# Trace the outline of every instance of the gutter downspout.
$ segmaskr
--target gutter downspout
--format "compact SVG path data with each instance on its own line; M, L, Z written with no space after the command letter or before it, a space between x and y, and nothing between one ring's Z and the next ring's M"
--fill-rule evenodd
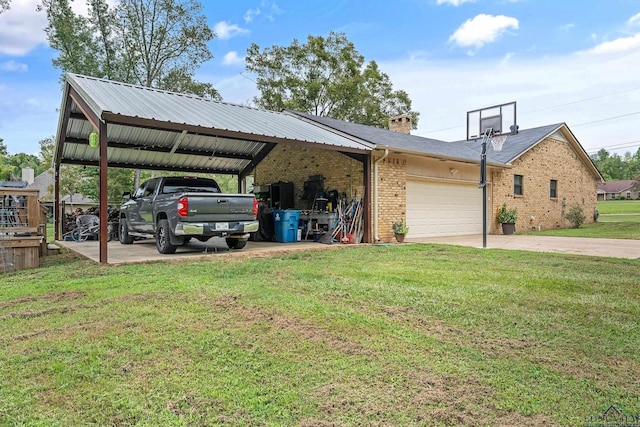
M389 149L385 149L383 156L378 159L374 161L373 165L374 191L373 211L374 238L374 242L380 241L378 228L378 163L388 157L389 153Z

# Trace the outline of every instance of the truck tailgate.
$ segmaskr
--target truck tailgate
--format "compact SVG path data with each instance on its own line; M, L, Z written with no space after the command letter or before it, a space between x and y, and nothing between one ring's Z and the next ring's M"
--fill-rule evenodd
M213 194L191 193L186 193L182 195L187 198L188 202L187 217L181 217L181 221L186 222L205 222L238 221L247 221L256 220L253 214L254 206L254 196L251 194Z

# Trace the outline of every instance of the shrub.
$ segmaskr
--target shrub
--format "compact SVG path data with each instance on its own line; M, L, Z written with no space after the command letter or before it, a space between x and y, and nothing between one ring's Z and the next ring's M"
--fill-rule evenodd
M515 208L511 209L507 208L506 203L501 206L502 207L498 210L497 219L498 223L516 223L517 217L517 209Z
M583 224L586 219L582 207L578 205L573 205L569 210L565 217L571 224L573 228L579 228Z
M392 223L393 233L396 235L406 235L408 232L409 228L405 224L403 219L402 219Z

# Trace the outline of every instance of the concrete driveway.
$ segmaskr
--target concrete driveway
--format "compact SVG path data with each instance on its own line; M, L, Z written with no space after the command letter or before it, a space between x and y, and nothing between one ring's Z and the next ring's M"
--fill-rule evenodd
M636 259L640 259L640 240L588 238L581 238L550 236L518 235L487 235L487 248L494 248L543 252L550 252L591 256ZM469 235L467 236L457 236L433 238L408 239L404 241L419 243L438 243L482 248L482 235Z
M204 243L193 241L177 250L175 255L162 255L157 252L154 239L136 241L131 245L122 245L117 241L108 242L108 264L117 264L164 260L173 261L186 258L218 256L247 257L258 257L278 253L284 253L296 251L310 251L355 246L336 244L329 245L308 241L292 243L258 242L249 241L245 249L230 251L227 247L224 239L215 237ZM522 235L487 235L487 247L505 249L572 254L603 257L612 257L634 259L640 259L640 240L604 239ZM412 239L404 240L409 243L437 243L482 248L482 235L468 235L447 237ZM65 247L99 263L99 241L78 242L68 241L55 243Z

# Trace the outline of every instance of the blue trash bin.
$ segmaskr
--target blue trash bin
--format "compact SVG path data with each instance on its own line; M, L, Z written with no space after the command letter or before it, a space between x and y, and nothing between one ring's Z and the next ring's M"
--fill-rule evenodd
M292 243L297 242L298 224L301 211L299 210L294 210L289 209L285 210L273 210L276 239L278 243Z

